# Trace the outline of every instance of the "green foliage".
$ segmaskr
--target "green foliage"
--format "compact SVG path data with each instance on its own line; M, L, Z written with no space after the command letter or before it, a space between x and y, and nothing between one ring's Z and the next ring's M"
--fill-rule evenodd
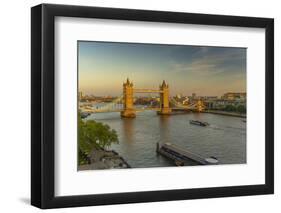
M246 113L246 107L242 105L238 105L237 108L237 112L242 113Z
M78 153L79 161L79 165L90 164L90 160L88 156L79 148Z
M224 110L227 111L231 112L236 111L236 107L232 105L227 105Z
M227 105L226 107L225 105L224 111L231 112L246 113L246 107L242 105L235 106L233 105Z
M89 163L89 161L88 156L93 148L99 149L100 148L107 148L113 143L119 143L117 134L115 130L110 128L109 126L92 120L87 121L83 121L80 116L80 114L78 114L78 126L79 154L79 164L85 164Z

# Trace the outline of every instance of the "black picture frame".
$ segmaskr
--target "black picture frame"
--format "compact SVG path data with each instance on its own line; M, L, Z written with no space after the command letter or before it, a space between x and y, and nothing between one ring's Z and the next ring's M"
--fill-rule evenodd
M220 197L270 194L274 193L274 20L269 18L263 18L217 15L154 11L95 7L42 4L31 8L31 102L31 204L43 209L50 208L69 207L113 204L147 202L205 198L215 198ZM139 21L170 23L195 24L206 25L231 26L257 28L265 28L266 35L265 62L266 108L265 112L266 116L265 155L265 184L257 185L235 186L230 186L209 188L187 189L155 191L105 194L64 196L56 197L54 194L55 184L54 180L55 176L54 166L55 116L55 97L54 40L54 21L57 16L69 17L92 18Z

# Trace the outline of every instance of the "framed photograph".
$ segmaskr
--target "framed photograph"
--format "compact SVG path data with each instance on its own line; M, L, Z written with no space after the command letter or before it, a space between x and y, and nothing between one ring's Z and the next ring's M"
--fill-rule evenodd
M31 59L32 119L31 162L31 204L40 208L52 208L97 205L146 202L267 194L273 194L274 187L274 20L269 18L244 17L186 13L77 6L43 4L31 8Z

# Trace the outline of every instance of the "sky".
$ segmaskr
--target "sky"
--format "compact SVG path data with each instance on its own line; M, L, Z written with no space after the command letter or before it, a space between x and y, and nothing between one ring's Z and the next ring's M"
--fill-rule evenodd
M246 48L220 47L177 45L155 44L123 43L84 41L78 41L78 64L79 90L85 94L90 94L98 96L120 96L122 93L122 86L128 77L134 84L134 88L157 89L164 79L169 85L171 95L181 94L186 95L190 95L194 93L201 96L220 96L227 92L246 92Z

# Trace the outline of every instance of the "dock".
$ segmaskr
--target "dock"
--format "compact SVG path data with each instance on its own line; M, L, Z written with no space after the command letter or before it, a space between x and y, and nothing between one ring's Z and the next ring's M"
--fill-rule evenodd
M199 164L200 165L214 165L218 164L218 160L214 157L211 157L205 158L195 153L189 151L185 149L170 143L166 143L162 145L161 146L158 142L156 150L157 152L158 153L174 161L175 165L179 166L183 166L186 165L186 162L191 160Z

